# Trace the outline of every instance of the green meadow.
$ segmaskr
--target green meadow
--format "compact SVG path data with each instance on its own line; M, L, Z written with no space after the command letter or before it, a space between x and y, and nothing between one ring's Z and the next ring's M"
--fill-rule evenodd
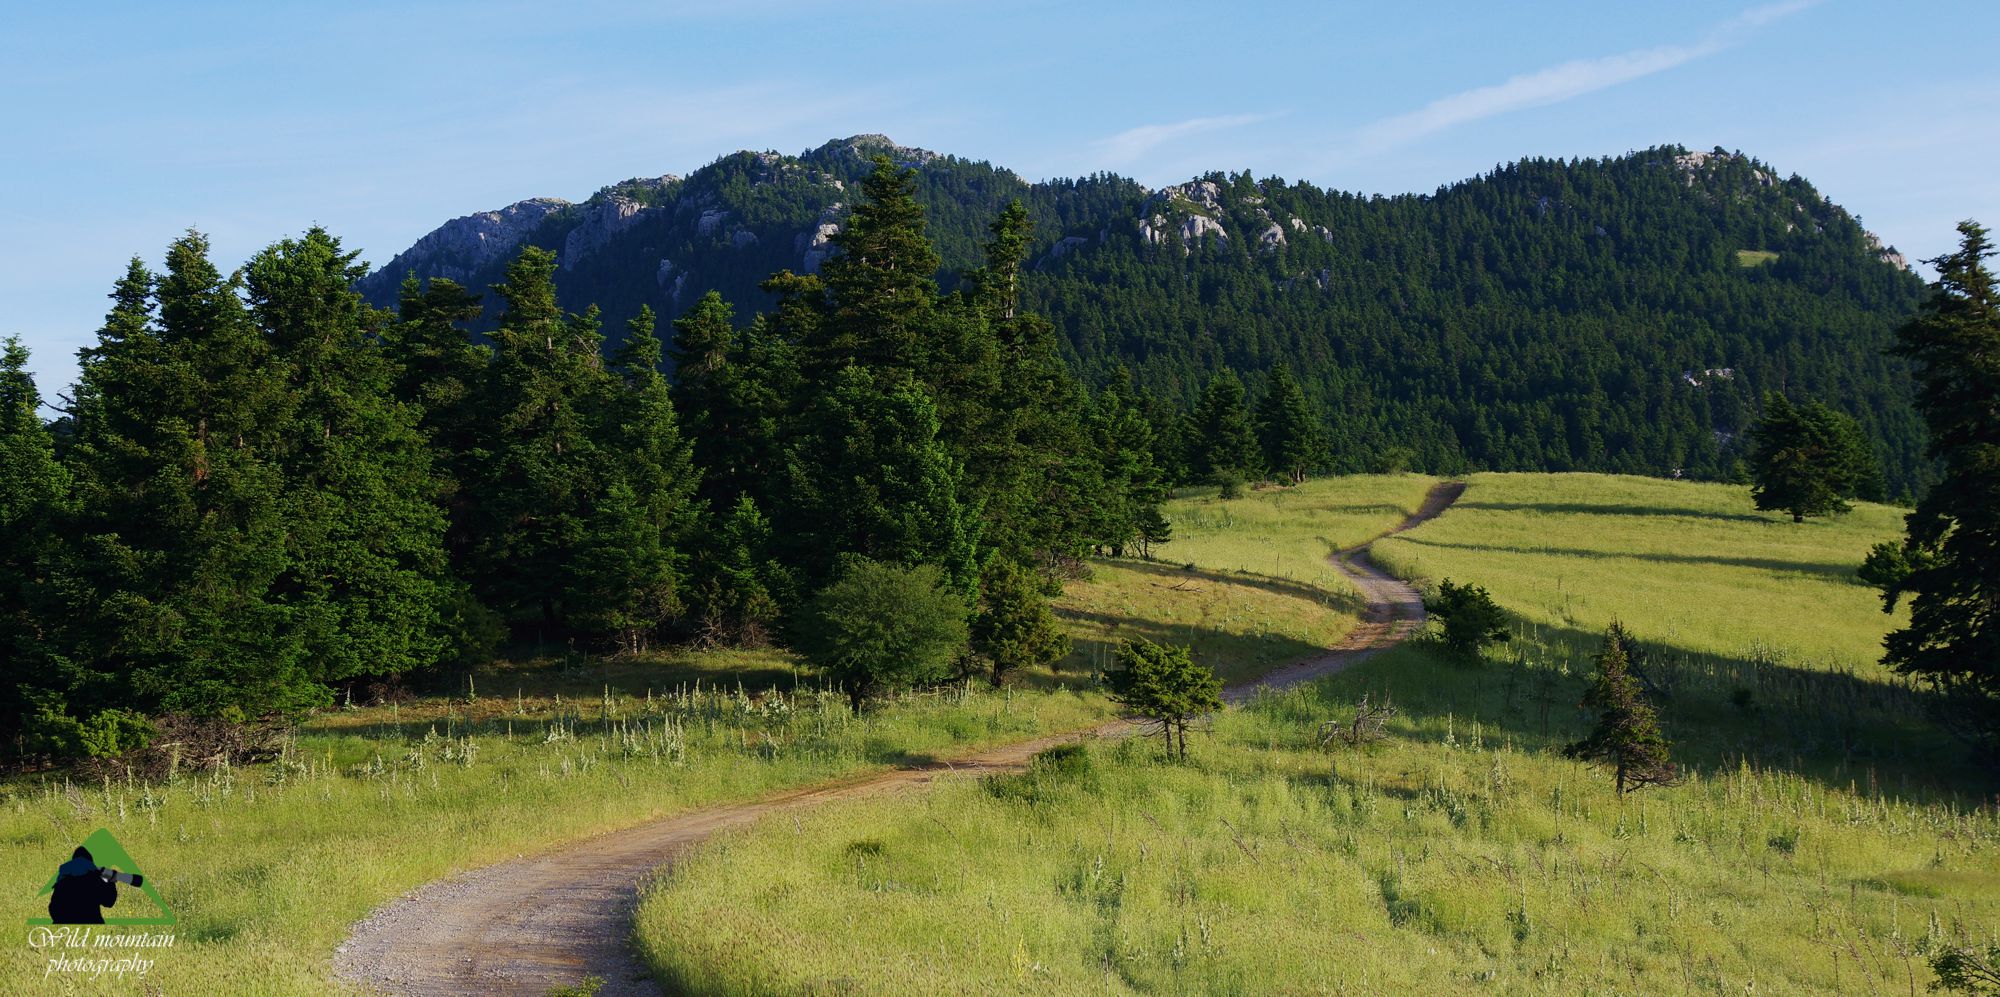
M329 959L352 925L377 906L438 877L660 816L1103 722L1113 708L1094 688L1094 674L1118 639L1137 634L1192 643L1242 676L1324 650L1355 623L1353 594L1329 590L1309 551L1280 575L1249 572L1266 538L1241 532L1297 530L1288 514L1303 511L1327 543L1346 546L1383 531L1413 510L1429 480L1412 477L1330 481L1224 504L1210 497L1182 500L1173 509L1186 544L1218 552L1210 568L1136 559L1100 562L1056 602L1078 638L1070 658L994 692L982 679L900 697L857 718L795 656L775 651L712 651L496 663L380 705L330 710L293 732L276 762L142 779L126 774L47 774L14 779L0 790L0 866L22 920L46 914L38 890L74 845L99 827L108 828L161 891L177 916L175 948L161 951L147 977L81 981L82 992L322 993L335 988ZM75 987L80 981L44 974L46 956L20 944L0 953L0 993ZM157 913L129 890L112 915Z
M1219 715L1186 764L1164 763L1156 742L1108 741L1045 756L1025 775L948 782L920 795L843 804L719 838L657 885L640 910L639 943L660 977L691 992L1078 993L1920 993L1932 980L1927 951L2000 933L2000 819L1988 802L1994 787L1927 718L1925 697L1873 663L1879 638L1897 622L1850 573L1869 545L1898 533L1899 510L1864 505L1848 516L1800 524L1751 510L1746 488L1588 475L1475 475L1461 501L1438 520L1378 546L1380 561L1415 578L1481 583L1517 617L1516 640L1468 663L1419 641L1309 687L1270 695ZM1644 673L1686 776L1680 785L1617 797L1605 773L1559 754L1590 722L1577 705L1602 627L1618 617L1644 642ZM1386 739L1368 747L1322 746L1319 725L1349 719L1361 695L1396 705ZM1262 515L1264 495L1196 506L1208 515ZM1303 565L1319 550L1302 530L1277 533Z

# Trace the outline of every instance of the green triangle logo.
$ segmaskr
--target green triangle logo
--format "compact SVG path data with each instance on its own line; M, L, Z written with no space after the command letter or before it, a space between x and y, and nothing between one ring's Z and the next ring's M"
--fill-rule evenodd
M106 828L100 828L88 836L82 844L99 868L114 868L125 873L144 875L144 871ZM120 886L121 893L128 893L134 890L148 897L158 910L158 915L139 917L125 916L113 917L107 916L104 921L105 926L136 926L175 925L176 917L151 879L147 879L137 888ZM38 896L46 896L52 893L58 874L52 873L48 881L41 889ZM26 920L28 925L49 925L53 923L51 918L45 916Z

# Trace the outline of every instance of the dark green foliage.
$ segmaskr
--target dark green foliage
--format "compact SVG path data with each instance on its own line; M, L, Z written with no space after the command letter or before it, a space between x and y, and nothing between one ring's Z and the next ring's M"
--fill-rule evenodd
M1929 963L1937 978L1931 986L1932 990L1990 997L2000 993L2000 945L1942 945L1930 954Z
M860 367L836 371L824 393L803 416L802 436L791 452L792 533L798 545L799 566L811 576L824 577L838 555L851 553L875 560L940 565L957 592L969 596L978 582L980 528L978 508L967 508L960 500L962 468L942 443L937 412L924 388L908 381L884 387Z
M867 137L830 143L794 159L735 154L658 189L606 189L659 207L558 275L566 300L597 302L621 317L686 281L677 308L711 287L750 311L766 310L790 292L759 287L774 270L806 270L803 243L823 220L837 223L882 152L915 169L908 185L947 273L987 264L988 224L1015 198L1033 225L1019 278L1021 309L1046 316L1071 363L1096 388L1128 368L1137 386L1177 413L1194 407L1212 374L1226 367L1254 380L1283 360L1323 415L1334 472L1385 466L1454 474L1469 469L1606 471L1722 480L1767 389L1817 397L1857 418L1885 464L1888 494L1921 493L1930 471L1903 361L1876 353L1921 299L1921 281L1884 260L1856 219L1804 182L1746 156L1717 150L1702 163L1673 145L1602 160L1525 159L1428 194L1374 198L1277 178L1211 174L1221 197L1207 212L1230 236L1185 246L1177 233L1191 211L1187 200L1109 174L1032 184L990 164L922 155ZM453 261L411 259L372 280L377 301L392 303L406 263L430 273ZM560 249L584 208L580 206L531 236L534 245ZM1775 262L1749 270L1737 265L1737 249L1778 252ZM1253 236L1276 221L1288 241L1267 247ZM730 213L718 230L701 228L707 203ZM1178 455L1166 455L1170 483L1189 482ZM498 279L495 263L478 280Z
M1089 416L1090 446L1098 463L1096 500L1090 529L1094 543L1118 556L1135 540L1143 546L1164 541L1144 539L1145 524L1160 521L1157 504L1167 496L1166 473L1159 464L1155 431L1140 401L1131 390L1129 374L1121 370L1091 402Z
M1123 641L1116 666L1104 674L1104 682L1112 698L1142 718L1148 727L1162 735L1170 757L1186 758L1186 732L1192 721L1222 708L1221 681L1210 668L1194 663L1186 646L1161 646L1143 638Z
M1678 779L1678 767L1668 759L1669 744L1660 730L1654 710L1645 700L1639 680L1631 674L1632 638L1616 621L1607 629L1604 645L1596 660L1597 673L1579 706L1598 712L1597 723L1586 737L1564 748L1567 756L1601 764L1612 770L1618 793L1622 796L1628 788L1670 785Z
M847 225L833 240L840 252L826 262L822 272L832 308L805 344L812 365L822 372L853 365L917 374L929 368L937 343L927 330L937 299L936 275L941 261L925 236L924 208L916 201L915 171L897 168L886 156L877 156Z
M1138 544L1142 558L1150 560L1153 554L1153 548L1171 541L1172 535L1171 523L1166 517L1158 504L1148 504L1140 508L1136 522Z
M1049 665L1068 654L1072 643L1051 609L1036 576L1009 560L997 559L988 566L982 579L978 610L971 627L972 647L989 660L992 685L999 688L1008 673Z
M0 546L0 754L14 750L22 719L28 712L28 696L46 680L46 649L38 634L37 603L48 559L56 550L56 530L68 512L71 490L68 472L56 459L53 437L39 415L40 396L26 366L29 355L16 339L8 338L0 355L0 537L7 538Z
M1787 511L1800 523L1806 517L1848 512L1851 507L1843 500L1867 491L1880 499L1881 481L1877 462L1854 420L1814 400L1796 408L1782 394L1767 395L1763 415L1749 432L1753 445L1749 463L1754 482L1752 494L1757 509Z
M79 513L67 535L51 587L67 605L47 618L58 663L58 686L75 716L138 702L152 709L231 717L293 712L325 700L328 692L312 680L308 655L315 635L295 627L297 608L282 583L291 565L285 461L299 401L287 368L258 331L239 297L239 286L209 263L207 239L192 232L169 248L166 272L155 282L136 264L114 293L114 308L97 345L84 351L69 464L76 481ZM157 304L158 322L151 319L148 290Z
M302 238L283 240L253 257L243 270L251 317L289 378L295 408L280 451L287 566L273 584L273 594L290 612L289 626L302 637L306 673L323 687L364 676L410 672L456 654L469 636L450 619L447 608L459 601L458 584L449 577L444 545L445 517L436 501L439 489L417 408L396 405L390 396L396 373L372 335L380 320L351 288L365 269L330 235L315 227Z
M1440 583L1436 592L1424 599L1425 610L1441 621L1441 641L1446 648L1458 655L1472 657L1489 644L1511 641L1507 614L1492 598L1485 588L1473 584L1457 585L1447 578Z
M1308 471L1325 464L1324 448L1320 441L1322 421L1313 412L1288 364L1280 363L1272 371L1269 384L1257 407L1256 426L1265 468L1295 484L1305 481Z
M792 600L794 572L777 559L777 548L769 523L749 496L743 496L714 526L713 535L702 556L703 580L697 588L701 637L705 642L759 646L771 638L785 606Z
M1985 261L1993 252L1984 227L1965 221L1959 251L1934 260L1940 277L1918 316L1899 331L1897 352L1913 361L1918 377L1918 405L1930 428L1929 452L1943 468L1942 476L1909 516L1903 572L1885 571L1885 608L1892 608L1899 592L1912 593L1911 624L1887 637L1885 663L1903 673L1927 679L1941 686L1966 732L1990 749L2000 747L2000 405L2000 296Z
M1233 371L1224 371L1212 377L1195 413L1195 422L1198 442L1191 462L1194 475L1217 481L1230 477L1253 479L1258 477L1262 467L1262 455L1245 401L1245 389Z
M838 578L815 596L800 632L800 649L846 691L856 712L871 697L948 679L967 644L969 605L945 573L932 563L909 566L848 557Z

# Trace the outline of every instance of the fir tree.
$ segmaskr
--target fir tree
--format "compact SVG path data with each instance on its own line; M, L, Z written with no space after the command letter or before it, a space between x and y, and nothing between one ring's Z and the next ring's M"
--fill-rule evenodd
M915 171L896 167L886 156L877 156L847 225L833 240L840 251L821 268L831 307L825 319L806 343L815 370L830 371L849 364L919 374L927 370L933 357L932 339L925 334L936 306L939 258L925 236L925 213L916 198Z
M794 592L793 572L777 559L777 548L769 522L746 494L717 522L702 562L703 578L699 593L703 642L756 647L768 642Z
M1186 758L1186 733L1190 724L1197 718L1222 709L1221 683L1211 669L1192 662L1187 646L1161 646L1143 638L1123 642L1116 667L1105 674L1104 680L1112 699L1136 713L1164 737L1169 757Z
M794 525L803 567L811 576L825 577L837 555L850 553L876 560L940 565L959 592L969 596L976 586L982 556L979 508L962 497L963 470L942 443L936 410L922 386L906 382L884 389L866 372L852 367L835 374L828 390L804 416L805 434L790 452Z
M1892 609L1900 593L1912 593L1911 625L1887 636L1885 662L1899 672L1930 680L1947 692L1954 719L1990 751L2000 746L2000 408L2000 295L1985 261L1993 252L1986 229L1970 221L1960 224L1960 249L1932 261L1940 275L1918 316L1899 330L1897 352L1913 361L1918 379L1917 403L1930 428L1929 454L1943 466L1943 474L1907 519L1906 558L1885 587L1885 610Z
M1171 524L1157 503L1141 506L1136 522L1138 542L1142 558L1151 560L1154 548L1170 542L1172 538Z
M606 461L598 449L596 417L614 386L602 362L596 310L566 317L558 305L553 282L555 254L531 246L509 268L507 281L494 287L507 306L493 335L496 354L481 403L488 421L477 455L472 520L477 525L471 582L486 604L501 612L523 632L544 640L562 635L566 619L567 569L586 534L591 505L607 486Z
M52 437L39 413L40 396L26 366L30 354L11 336L0 350L0 535L9 539L0 546L0 756L21 754L21 722L28 712L28 689L45 685L51 667L40 634L39 611L47 608L43 571L61 522L67 513L71 489L67 470L57 462Z
M982 580L978 613L971 626L972 646L989 660L992 686L999 688L1008 673L1050 665L1068 654L1072 644L1050 607L1033 574L1006 559L995 559L988 567Z
M1195 415L1198 444L1191 469L1196 475L1218 480L1226 476L1257 477L1261 469L1262 459L1245 400L1244 386L1232 371L1223 371L1211 379Z
M294 626L294 611L274 589L290 564L283 459L297 401L286 371L246 314L237 285L212 266L206 238L192 232L169 247L165 274L154 284L159 320L150 322L144 290L151 278L136 264L119 285L100 343L84 352L71 464L80 508L61 557L62 587L70 599L53 640L68 663L70 701L85 711L115 705L234 718L297 711L327 698L308 670L309 635Z
M1282 362L1273 369L1269 386L1257 406L1256 426L1265 466L1295 484L1305 481L1308 471L1318 464L1321 458L1317 420L1288 364Z
M1750 462L1754 482L1752 496L1757 509L1789 511L1797 523L1808 517L1847 512L1851 508L1843 499L1853 497L1869 479L1875 462L1853 420L1814 401L1795 407L1782 394L1767 395L1764 415L1749 432L1754 444Z
M468 633L445 616L448 607L463 606L463 595L449 575L443 544L445 525L428 445L417 425L418 410L393 401L394 372L372 335L377 319L351 287L366 269L327 232L314 228L301 239L280 241L252 258L243 271L253 320L290 378L296 405L278 457L284 476L287 568L273 583L272 595L286 606L305 643L307 670L322 684L427 667L453 654Z
M1630 672L1631 637L1616 621L1606 631L1604 646L1596 659L1597 673L1579 705L1598 712L1599 718L1589 735L1565 748L1566 755L1611 768L1620 797L1629 789L1650 785L1671 785L1678 777L1678 767L1668 759L1669 744L1660 729L1653 708L1645 701L1639 681Z

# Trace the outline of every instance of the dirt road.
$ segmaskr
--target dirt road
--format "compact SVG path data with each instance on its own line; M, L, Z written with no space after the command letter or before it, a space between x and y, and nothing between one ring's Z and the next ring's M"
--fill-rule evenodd
M1122 720L1093 729L985 749L947 763L895 770L678 815L435 882L381 908L359 924L333 957L337 976L363 990L412 995L542 994L594 974L606 981L600 997L659 994L629 947L630 924L648 870L661 870L717 832L742 826L776 812L920 786L944 774L974 774L1019 769L1036 753L1056 744L1087 737L1124 736L1132 727ZM1225 699L1240 703L1260 686L1285 687L1342 670L1407 638L1425 618L1420 596L1411 586L1382 572L1367 559L1371 542L1332 555L1332 559L1368 600L1364 621L1330 652L1225 691ZM1463 493L1463 483L1442 483L1432 488L1419 512L1382 536L1406 531L1438 515Z

